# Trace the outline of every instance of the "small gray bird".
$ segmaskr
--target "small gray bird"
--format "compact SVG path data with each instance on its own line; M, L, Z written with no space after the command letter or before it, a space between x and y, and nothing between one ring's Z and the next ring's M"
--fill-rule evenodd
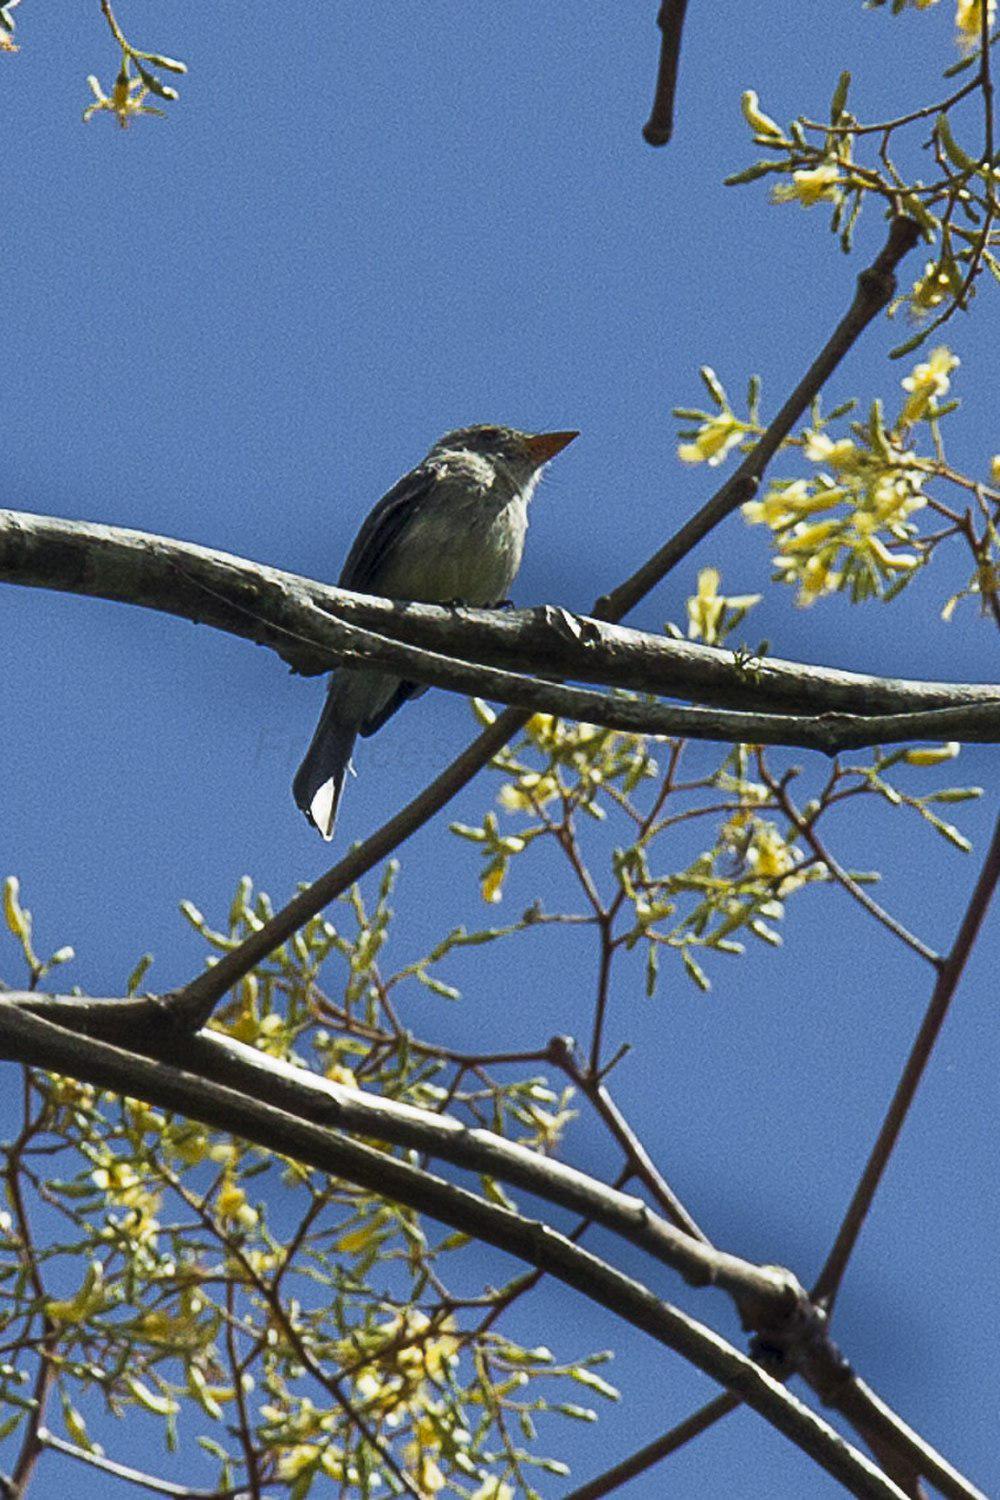
M579 434L574 431L531 434L500 426L478 425L450 432L433 445L426 457L379 501L361 527L339 577L339 587L400 600L493 607L504 601L520 565L528 522L527 507L545 464ZM381 671L335 671L315 734L293 782L294 801L327 841L331 838L356 736L371 736L408 699L424 689Z

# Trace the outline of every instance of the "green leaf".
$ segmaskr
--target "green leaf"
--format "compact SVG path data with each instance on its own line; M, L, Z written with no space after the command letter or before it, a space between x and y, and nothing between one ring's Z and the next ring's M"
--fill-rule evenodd
M685 969L698 988L704 993L709 991L711 987L711 982L701 967L693 957L689 948L685 946L681 951Z
M180 75L186 74L188 70L185 63L159 54L147 53L141 53L142 58L152 65Z
M770 173L781 172L786 169L786 163L782 161L766 160L761 160L748 167L723 179L723 185L729 186L746 184L757 180Z
M936 122L935 129L938 138L948 158L957 169L966 173L979 171L980 163L966 152L958 143L953 136L947 114L940 114Z
M569 1373L574 1380L610 1400L616 1401L620 1400L620 1392L614 1387L593 1372L592 1370L580 1367L573 1367Z
M589 1423L595 1423L598 1419L597 1412L590 1408L582 1407L572 1403L556 1403L550 1409L573 1419Z
M729 410L728 398L725 390L714 371L711 367L705 365L700 367L699 374L714 402L723 410Z
M657 987L659 963L658 947L656 943L651 941L647 948L645 987L646 998L653 998Z
M154 955L148 952L142 955L128 978L126 986L126 995L131 996L136 994L143 979L154 961Z
M435 994L452 1001L458 1001L461 997L461 993L457 988L431 976L424 970L418 968L414 972L418 981Z
M952 64L943 71L943 77L949 79L956 76L970 67L975 63L978 64L979 60L978 53L975 52L970 55Z
M840 76L831 101L830 112L831 123L836 124L844 110L851 82L851 73L845 70Z
M16 1409L12 1414L0 1424L0 1441L2 1441L12 1433L19 1424L23 1418L24 1412ZM0 19L3 19L1 11L0 13Z
M168 101L175 101L179 99L179 92L172 87L163 83L156 74L146 68L136 58L135 63L138 73L149 92Z
M890 350L889 357L893 359L898 359L914 351L924 343L933 329L933 324L929 327L916 333L904 342Z
M959 850L964 853L971 853L972 846L969 840L962 835L954 826L938 818L926 808L922 806L921 811L924 817L938 833Z

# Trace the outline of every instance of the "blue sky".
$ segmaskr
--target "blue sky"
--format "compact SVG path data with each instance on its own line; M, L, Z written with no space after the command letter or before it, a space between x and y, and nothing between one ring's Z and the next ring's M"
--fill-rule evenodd
M774 410L848 302L855 273L881 242L882 224L869 213L848 261L814 212L768 204L764 185L726 190L720 179L752 158L738 95L753 86L776 118L823 110L842 66L853 68L858 112L888 116L935 96L951 48L951 4L893 19L853 1L773 0L766 23L735 0L693 7L683 54L676 141L658 153L642 143L658 47L653 4L582 9L563 0L296 3L275 10L123 1L119 19L135 42L186 58L191 71L168 121L79 123L88 71L111 83L116 58L96 5L55 8L25 0L18 13L21 54L2 58L4 440L0 505L164 532L332 581L364 511L444 430L477 419L582 431L538 492L516 600L583 608L642 561L707 495L715 477L678 463L672 405L700 403L699 363L710 362L737 393L756 370ZM325 868L327 851L293 808L288 785L321 703L320 683L292 678L271 655L199 628L96 601L2 588L4 771L0 873L18 873L44 949L72 942L79 957L66 977L92 993L117 993L140 952L157 954L148 983L164 988L187 977L201 957L176 901L220 913L244 871L279 900ZM724 1248L816 1274L928 997L921 967L835 894L812 892L790 913L784 948L730 964L706 999L674 974L651 1004L627 971L613 997L612 1034L636 1044L617 1081L622 1100L696 1216ZM836 1334L865 1378L985 1488L998 1483L995 1406L998 1200L995 1166L997 934L988 923L838 1303ZM996 642L969 607L942 624L939 605L966 577L942 560L897 606L795 608L790 595L770 591L753 624L777 655L904 676L996 678ZM678 1420L712 1392L704 1380L563 1291L549 1291L511 1329L571 1351L615 1344L625 1407L569 1435L577 1483ZM409 1023L457 1044L585 1031L592 973L554 937L536 933L455 1008L425 996ZM883 869L885 901L935 946L949 943L977 865L898 816L843 818L836 848L844 863ZM410 797L468 738L471 716L462 700L430 693L361 749L337 834L344 848ZM720 1494L773 1497L837 1494L784 1440L742 1412L627 1491ZM483 924L474 851L449 839L443 818L404 848L393 946L401 961L449 926ZM984 286L973 316L953 324L962 410L952 423L954 461L979 471L998 448L996 287ZM733 517L632 618L650 629L679 618L700 566L715 562L732 593L767 587L768 538ZM885 358L901 331L881 323L838 371L830 396L895 394L905 369ZM944 780L992 785L996 750L970 750ZM663 1289L737 1338L723 1302ZM494 788L481 779L457 801L456 817L480 818ZM959 818L980 851L993 814L989 797ZM573 1159L606 1169L604 1143L583 1131ZM36 1483L44 1500L70 1477L54 1459ZM535 896L528 877L506 898L513 914ZM1 936L0 971L15 980L13 945ZM106 1445L129 1458L126 1433Z

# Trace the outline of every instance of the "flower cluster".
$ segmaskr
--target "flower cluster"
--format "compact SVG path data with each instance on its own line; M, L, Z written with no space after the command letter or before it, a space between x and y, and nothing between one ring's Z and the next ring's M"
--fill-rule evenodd
M872 404L867 422L852 422L844 432L835 423L855 407L850 401L824 419L817 406L807 427L784 441L784 452L800 452L811 467L806 476L773 478L760 496L741 507L746 522L767 527L777 544L774 578L797 587L799 604L807 605L828 594L843 590L856 602L869 597L893 598L929 559L943 535L954 535L954 525L936 534L921 531L918 514L930 510L953 522L955 511L937 503L928 488L936 477L974 491L981 506L997 505L998 496L957 476L944 460L939 424L958 404L950 397L952 378L961 361L946 345L939 345L900 381L904 396L892 424L887 424L878 401ZM746 418L739 416L714 371L701 370L718 409L715 413L679 407L674 414L699 424L681 431L678 455L690 463L698 452L709 463L719 451L713 436L724 422L738 442L761 434L758 384L751 381ZM698 592L688 605L689 634L717 644L757 596L721 597L717 573L708 568L699 577ZM987 527L985 544L976 543L974 580L945 606L946 619L960 599L972 593L985 598L996 591L998 574L994 531ZM932 453L921 454L918 436L921 425L931 430ZM990 471L994 485L1000 478L1000 457Z

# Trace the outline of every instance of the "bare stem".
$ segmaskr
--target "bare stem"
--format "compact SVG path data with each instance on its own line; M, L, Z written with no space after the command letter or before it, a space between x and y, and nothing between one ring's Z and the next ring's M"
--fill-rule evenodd
M850 1258L936 1042L1000 877L1000 820L999 816L989 849L952 948L940 968L930 1002L870 1156L826 1262L813 1289L812 1300L831 1311Z
M765 766L762 758L758 757L759 773L783 812L831 876L860 906L917 955L936 968L943 964L943 959L872 898L836 860L815 831L814 825L799 812L782 784L775 780Z
M675 100L680 51L687 4L687 0L662 0L656 23L661 32L661 44L654 100L649 118L642 130L644 138L652 147L668 144L673 132Z
M740 1405L739 1399L730 1393L724 1393L658 1438L637 1451L599 1476L569 1493L563 1500L598 1500L631 1480L705 1431Z

